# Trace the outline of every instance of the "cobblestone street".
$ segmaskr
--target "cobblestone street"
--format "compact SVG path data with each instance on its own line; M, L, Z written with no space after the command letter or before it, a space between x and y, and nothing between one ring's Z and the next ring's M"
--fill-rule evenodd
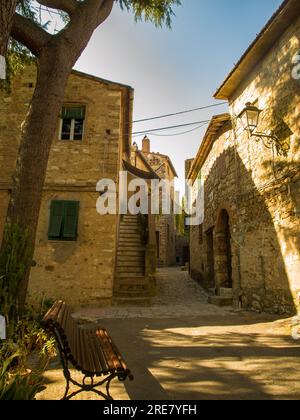
M75 316L85 321L96 322L106 319L147 318L159 318L159 319L176 317L180 316L187 317L214 314L224 314L229 312L231 308L218 308L208 304L207 301L208 297L204 290L193 280L189 276L188 272L182 271L178 268L164 268L157 271L157 296L151 299L150 305L138 307L138 306L124 307L86 308L76 311Z
M107 328L134 374L135 378L133 382L120 383L116 380L111 387L112 395L116 400L169 400L180 399L184 400L221 399L300 399L299 379L300 375L300 344L291 338L290 319L278 319L274 316L245 312L235 313L229 308L217 308L207 304L207 295L189 278L188 273L175 269L159 270L158 281L158 297L153 300L151 306L118 308L119 307L78 310L77 315L82 319ZM38 399L60 399L64 392L65 384L59 360L55 359L45 374L46 390L38 395ZM92 393L82 393L75 399L96 399ZM79 379L80 375L73 370L74 377Z

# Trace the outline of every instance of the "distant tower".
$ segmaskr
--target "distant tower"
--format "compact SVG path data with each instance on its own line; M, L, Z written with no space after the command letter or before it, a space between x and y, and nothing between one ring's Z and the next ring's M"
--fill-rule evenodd
M150 153L150 141L148 137L146 136L145 136L142 141L142 152L148 154Z

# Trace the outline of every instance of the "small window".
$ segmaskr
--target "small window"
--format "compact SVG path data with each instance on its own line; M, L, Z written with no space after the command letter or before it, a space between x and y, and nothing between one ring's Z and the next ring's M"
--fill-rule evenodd
M78 227L79 205L79 201L52 201L50 211L50 218L48 236L48 240L67 241L77 241Z
M60 136L60 140L82 141L83 137L84 130L85 112L85 106L76 106L65 106L62 108L61 121Z

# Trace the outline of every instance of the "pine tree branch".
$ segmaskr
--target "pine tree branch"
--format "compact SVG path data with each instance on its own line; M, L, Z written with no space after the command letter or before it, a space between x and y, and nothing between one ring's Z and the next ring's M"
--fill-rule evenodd
M64 11L65 12L71 16L76 12L79 3L75 0L37 0L38 3L43 6L52 8Z
M45 31L31 20L24 17L16 13L14 16L13 21L11 35L14 39L22 44L28 48L34 55L38 57L40 53L43 48L53 37Z

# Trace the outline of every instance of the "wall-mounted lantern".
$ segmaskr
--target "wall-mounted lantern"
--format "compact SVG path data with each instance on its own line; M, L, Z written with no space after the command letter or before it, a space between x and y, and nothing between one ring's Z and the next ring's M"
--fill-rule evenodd
M244 129L249 131L250 137L257 138L257 141L262 140L265 147L272 149L274 145L279 151L281 147L278 137L274 133L268 134L264 133L256 132L259 122L260 114L263 112L260 109L248 102L245 107L242 111L238 116L239 120L240 119Z
M245 107L242 111L238 116L238 117L241 121L244 130L248 130L251 135L254 133L258 126L259 120L260 115L262 111L260 110L255 106L248 102Z

